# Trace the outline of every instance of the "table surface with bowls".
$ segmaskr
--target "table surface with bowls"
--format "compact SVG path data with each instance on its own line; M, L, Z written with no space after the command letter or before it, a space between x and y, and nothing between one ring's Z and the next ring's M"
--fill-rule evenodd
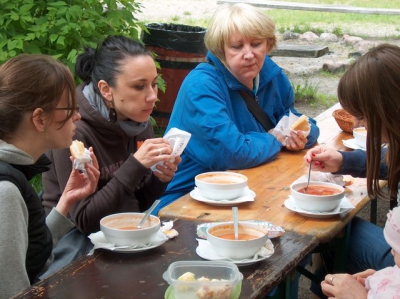
M198 245L196 232L199 223L183 220L176 220L173 227L180 235L165 242L160 246L145 251L133 252L117 252L105 249L96 249L92 255L84 256L52 275L20 293L15 298L122 298L161 298L176 291L185 291L186 287L172 288L164 278L173 274L168 274L172 266L176 268L178 263L189 263L190 272L196 273L197 263L192 261L201 261L208 264L207 270L215 272L219 262L213 261L205 261L195 252ZM274 254L265 260L247 265L234 265L230 263L229 267L243 275L241 287L240 298L264 298L272 289L289 276L296 266L302 259L316 248L318 242L315 237L300 234L293 232L287 232L281 236L271 239L274 246ZM173 294L164 298L170 299L177 298ZM176 282L169 282L176 286ZM206 285L203 281L200 285Z
M323 244L335 238L359 211L371 201L367 195L366 178L351 178L350 184L345 188L344 201L355 208L338 209L330 213L301 213L288 208L291 193L290 186L297 180L308 173L308 165L302 160L306 151L292 152L283 150L274 161L249 169L232 171L246 176L248 180L248 192L252 192L253 200L238 202L234 200L221 202L200 200L196 197L196 189L160 210L159 216L163 217L208 222L231 221L232 217L231 206L237 206L239 210L239 220L265 220L282 227L287 231L294 231L298 233L315 236ZM353 139L352 135L341 130L331 113L341 107L337 104L320 114L316 119L321 132L317 143L340 150L352 150L343 145L343 140ZM382 180L381 185L386 183Z

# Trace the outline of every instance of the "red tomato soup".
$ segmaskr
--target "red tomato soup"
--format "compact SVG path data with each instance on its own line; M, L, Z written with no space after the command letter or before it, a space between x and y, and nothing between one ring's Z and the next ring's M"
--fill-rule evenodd
M332 187L316 185L309 185L307 189L305 191L305 187L301 188L297 190L298 192L307 194L312 195L317 195L321 196L326 195L332 195L339 194L341 191L339 189Z

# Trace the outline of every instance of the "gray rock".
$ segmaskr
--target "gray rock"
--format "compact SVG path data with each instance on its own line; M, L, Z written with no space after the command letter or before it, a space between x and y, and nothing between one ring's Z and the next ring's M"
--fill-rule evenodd
M285 40L289 40L298 39L300 35L300 34L289 31L285 31L282 35L282 39Z
M308 41L315 41L319 39L318 35L317 35L314 33L310 31L303 33L300 37L301 40Z
M336 35L332 33L322 33L320 36L320 40L324 42L337 42L338 40L338 39L337 35Z

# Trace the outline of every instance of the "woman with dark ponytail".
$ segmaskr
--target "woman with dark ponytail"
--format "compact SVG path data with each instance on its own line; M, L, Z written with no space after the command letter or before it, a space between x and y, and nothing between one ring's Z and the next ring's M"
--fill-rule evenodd
M113 213L145 211L154 201L162 195L175 173L180 157L173 158L171 145L164 138L155 138L150 116L157 100L157 69L151 52L140 43L124 36L109 36L95 49L89 47L78 57L75 68L76 74L84 82L76 88L77 99L80 108L81 120L77 124L74 138L83 142L86 146L95 148L100 170L100 177L97 191L72 208L70 215L79 230L70 234L87 235L100 229L99 222L103 217ZM47 154L53 162L51 170L42 176L44 189L43 203L48 212L57 203L67 180L67 171L71 166L68 150L53 150ZM158 162L164 162L163 166L159 165L156 172L149 168ZM70 258L72 260L89 249L85 248L82 252ZM67 242L73 248L75 243Z

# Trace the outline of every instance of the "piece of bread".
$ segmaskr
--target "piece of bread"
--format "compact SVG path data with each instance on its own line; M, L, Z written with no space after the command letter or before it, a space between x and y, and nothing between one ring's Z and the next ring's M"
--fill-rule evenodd
M291 127L291 130L296 131L301 130L306 132L310 130L310 125L308 119L308 117L304 115L303 115L297 119Z
M85 152L85 148L84 144L80 141L76 140L74 140L71 145L70 147L70 151L73 158L75 159L79 159L83 157Z

